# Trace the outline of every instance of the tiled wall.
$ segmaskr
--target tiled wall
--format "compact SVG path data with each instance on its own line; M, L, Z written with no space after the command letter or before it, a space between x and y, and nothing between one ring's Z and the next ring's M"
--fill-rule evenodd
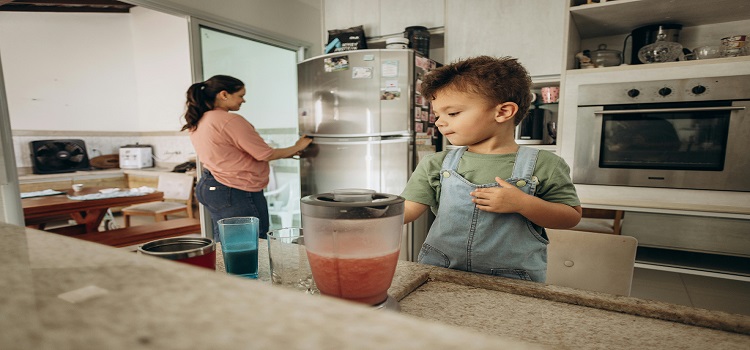
M195 153L187 133L171 132L101 132L43 131L35 131L13 130L13 144L17 168L32 168L29 143L36 140L61 139L80 139L85 142L89 158L111 154L119 154L119 148L124 145L139 144L152 146L155 163L157 167L171 168L176 165L195 158ZM299 137L295 129L258 129L261 136L274 148L291 146ZM298 161L291 159L283 159L272 162L279 173L298 173Z

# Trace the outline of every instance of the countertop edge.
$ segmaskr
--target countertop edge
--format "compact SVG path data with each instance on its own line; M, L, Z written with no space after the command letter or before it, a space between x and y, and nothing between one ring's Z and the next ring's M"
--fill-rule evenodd
M736 333L750 335L750 316L710 310L662 302L571 288L528 281L510 279L436 267L432 267L428 273L428 279L487 289L553 301L640 316ZM418 288L424 281L413 288Z

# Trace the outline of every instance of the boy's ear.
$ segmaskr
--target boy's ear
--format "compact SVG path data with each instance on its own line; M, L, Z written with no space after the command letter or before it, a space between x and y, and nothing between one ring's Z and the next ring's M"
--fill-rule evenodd
M498 104L495 109L496 113L495 120L499 123L505 122L509 120L512 122L515 116L519 109L518 105L513 102L503 102L505 103Z

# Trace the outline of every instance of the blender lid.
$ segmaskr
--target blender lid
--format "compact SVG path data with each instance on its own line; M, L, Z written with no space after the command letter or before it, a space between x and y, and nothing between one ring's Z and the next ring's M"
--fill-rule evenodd
M403 214L405 198L399 196L385 193L378 193L372 190L362 189L341 189L326 193L317 194L306 196L301 199L301 215L320 218L341 219L363 219L380 218L401 215Z

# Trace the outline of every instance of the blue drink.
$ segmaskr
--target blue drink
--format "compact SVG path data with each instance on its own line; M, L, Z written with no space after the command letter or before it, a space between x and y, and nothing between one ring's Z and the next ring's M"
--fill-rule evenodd
M237 217L218 220L222 251L224 258L227 273L252 278L257 278L258 274L258 236L259 222L258 218L252 217Z
M232 249L223 249L224 260L227 272L233 274L251 278L257 278L258 274L258 250L256 245L255 249L234 250Z

